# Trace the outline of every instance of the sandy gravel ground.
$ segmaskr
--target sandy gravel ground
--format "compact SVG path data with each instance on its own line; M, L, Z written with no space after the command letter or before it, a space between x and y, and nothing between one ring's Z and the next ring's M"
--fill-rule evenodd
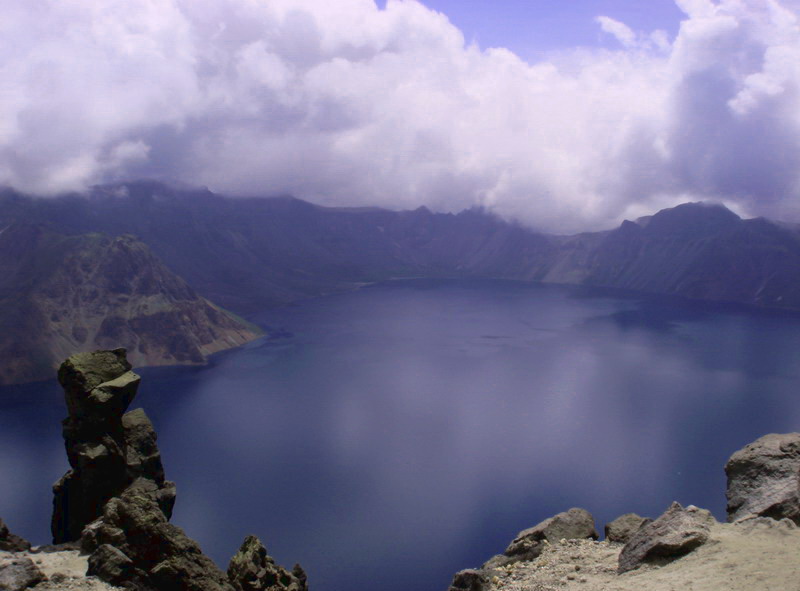
M800 591L800 531L792 522L757 518L737 524L718 524L713 526L709 542L686 556L663 566L646 566L622 575L616 575L617 559L622 545L584 540L565 540L550 546L536 560L512 565L500 570L491 587L492 591L763 591Z
M78 551L65 551L49 553L32 553L24 552L14 553L0 551L0 562L23 556L30 558L49 579L32 588L36 591L119 591L120 588L109 585L93 577L85 577L88 556L81 556Z

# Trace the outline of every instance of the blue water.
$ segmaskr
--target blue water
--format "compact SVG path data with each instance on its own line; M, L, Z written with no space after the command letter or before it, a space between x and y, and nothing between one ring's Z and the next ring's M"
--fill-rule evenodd
M144 407L155 423L168 477L178 483L178 498L174 518L223 568L246 534L256 533L281 564L303 563L315 591L344 591L352 589L444 591L454 571L476 565L503 549L516 532L575 505L593 512L599 527L628 510L655 517L674 500L708 508L724 520L724 463L731 453L764 433L800 430L800 316L568 288L495 281L394 281L262 313L256 320L273 329L273 337L215 357L209 367L145 369L137 405ZM66 411L55 383L0 390L0 514L13 530L39 543L47 542L52 484L66 468L59 423Z

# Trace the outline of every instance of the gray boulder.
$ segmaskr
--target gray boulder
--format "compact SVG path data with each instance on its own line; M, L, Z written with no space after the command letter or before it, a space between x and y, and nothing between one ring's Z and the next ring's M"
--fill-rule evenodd
M652 519L642 517L634 513L629 513L621 516L606 525L604 529L605 536L607 541L612 542L626 544L637 531L643 526L653 521Z
M22 557L0 562L0 591L20 591L34 586L45 579L44 575L33 562L30 558Z
M727 510L729 522L756 516L769 517L777 520L787 518L800 525L800 433L789 434L770 434L762 437L733 454L726 464L725 469L728 481L727 488Z
M31 544L26 540L10 532L6 524L0 518L0 550L6 551L17 552L28 550L31 548Z
M579 508L573 508L545 520L533 527L520 532L507 548L504 553L505 559L501 556L495 557L485 564L482 568L496 568L505 564L516 562L532 560L539 556L545 547L545 543L555 543L563 539L598 539L598 534L595 528L593 516L587 511Z
M623 548L619 555L618 572L623 573L637 568L646 562L661 564L669 562L690 552L708 541L710 533L710 527L715 521L710 512L691 506L685 509L675 501L660 517L640 528Z
M71 468L54 486L54 506L51 526L54 544L78 540L85 526L99 517L105 504L112 498L118 496L137 479L147 479L152 483L151 492L167 518L171 515L175 497L174 484L166 481L153 427L141 409L125 413L135 396L140 382L139 376L132 372L124 349L77 354L67 359L60 367L57 378L64 389L69 416L63 421L63 433L68 460Z
M239 550L233 557L230 562L227 573L230 581L236 591L308 591L306 575L301 567L297 565L290 571L275 563L274 559L268 555L267 550L256 536L247 536Z

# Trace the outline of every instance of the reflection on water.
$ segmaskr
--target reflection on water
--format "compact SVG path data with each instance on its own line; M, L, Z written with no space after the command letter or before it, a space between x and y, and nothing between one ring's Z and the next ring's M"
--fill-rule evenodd
M705 506L724 518L724 462L733 451L766 432L796 430L800 321L797 317L610 296L570 289L501 282L406 281L389 283L265 313L258 321L284 332L238 351L222 354L207 368L145 370L138 402L155 421L168 476L179 484L175 518L223 566L247 533L258 534L281 563L302 562L318 591L363 588L430 591L445 589L453 572L477 564L502 549L516 532L570 506L585 506L602 524L629 510L656 517L673 500ZM14 529L38 542L46 541L51 484L65 468L58 421L64 413L54 385L15 389L13 401L0 410L0 478L7 484L0 500L0 514Z

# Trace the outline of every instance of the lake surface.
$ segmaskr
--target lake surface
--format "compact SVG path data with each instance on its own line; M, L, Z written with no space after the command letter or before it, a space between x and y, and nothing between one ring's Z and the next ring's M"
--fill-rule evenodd
M217 356L208 367L145 369L136 406L144 407L156 426L167 475L179 485L174 519L224 568L246 534L256 533L284 566L302 562L314 591L344 591L354 589L444 591L455 571L477 565L502 550L518 531L575 505L593 512L598 527L629 510L656 518L673 500L705 507L724 520L725 461L736 449L766 433L800 430L800 316L512 282L411 280L385 283L264 313L254 320L273 328L273 337ZM48 542L51 485L66 469L59 422L66 412L56 384L0 389L0 514L13 530L37 543Z

